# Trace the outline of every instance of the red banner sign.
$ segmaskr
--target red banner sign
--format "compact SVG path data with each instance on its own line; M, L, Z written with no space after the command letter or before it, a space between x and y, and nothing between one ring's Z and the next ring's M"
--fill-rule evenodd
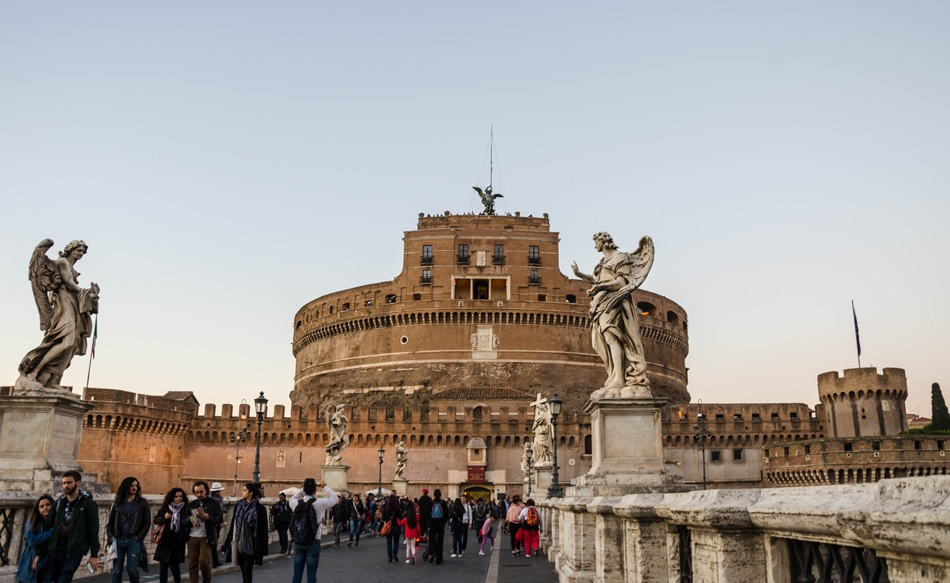
M468 483L485 483L485 466L468 466Z

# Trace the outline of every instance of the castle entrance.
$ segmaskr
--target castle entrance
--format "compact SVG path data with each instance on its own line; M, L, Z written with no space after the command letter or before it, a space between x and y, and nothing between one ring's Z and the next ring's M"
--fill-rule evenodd
M463 494L470 499L490 501L492 496L492 491L488 488L477 486L470 486L463 491Z

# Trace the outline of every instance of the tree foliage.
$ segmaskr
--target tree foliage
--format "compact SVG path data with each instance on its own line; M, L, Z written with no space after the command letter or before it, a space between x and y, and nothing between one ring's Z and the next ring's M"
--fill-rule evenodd
M950 414L938 383L933 383L932 388L932 429L937 430L950 430Z

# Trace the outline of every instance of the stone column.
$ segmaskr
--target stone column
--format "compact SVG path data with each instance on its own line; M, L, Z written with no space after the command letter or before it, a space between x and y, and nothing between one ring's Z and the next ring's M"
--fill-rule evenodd
M407 495L408 480L399 478L401 479L394 479L392 485L392 489L395 490L400 497Z
M7 491L57 492L61 490L60 477L63 472L70 470L82 471L78 462L84 414L94 407L78 398L61 395L39 396L13 396L0 397L0 489ZM91 476L83 480L84 489L97 481Z
M531 489L531 496L536 499L541 498L546 498L548 489L552 482L553 470L551 466L543 466L539 467L535 467L533 473L534 479L534 483Z
M347 477L349 466L334 466L322 465L323 475L323 480L330 488L336 492L348 492Z
M668 525L655 514L654 507L664 499L664 494L642 494L623 497L620 503L613 508L615 514L624 518L623 527L623 557L625 576L625 581L644 583L667 583L671 580L669 568Z
M613 514L614 506L620 501L620 497L597 497L586 508L595 518L595 536L596 574L594 579L595 583L624 583L624 554L623 519Z

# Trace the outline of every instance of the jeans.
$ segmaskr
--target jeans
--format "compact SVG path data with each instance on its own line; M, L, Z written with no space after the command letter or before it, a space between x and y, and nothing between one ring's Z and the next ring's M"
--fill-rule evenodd
M304 569L306 565L307 579L307 583L316 583L316 576L320 557L321 543L321 539L315 539L309 546L293 543L293 549L294 553L293 558L293 574L292 583L301 583Z
M125 563L129 578L130 583L139 583L139 577L138 567L143 545L135 537L116 537L116 557L113 568L112 575L112 583L121 583L123 563Z
M363 525L363 521L360 519L350 519L349 541L352 543L355 535L355 540L358 545Z
M171 572L173 577L174 583L181 583L181 569L179 564L175 562L168 563L164 562L160 562L159 579L160 583L167 583L169 570Z
M290 523L279 523L275 525L278 535L281 553L287 553L289 548L288 533Z
M347 526L346 522L334 522L333 532L335 539L335 546L339 548L341 541L341 533Z
M467 546L468 532L472 525L468 523L463 523L461 527L461 541L459 550L462 552L466 551Z
M453 521L451 522L452 544L452 554L460 554L463 549L462 542L465 526L462 522Z
M51 557L49 561L49 566L46 573L46 583L71 583L75 573L84 558L80 556L78 557L66 558L60 559L56 557Z
M400 535L400 527L396 525L394 519L394 523L389 534L386 535L387 551L388 556L394 558L398 558L398 551Z
M445 524L444 520L432 520L429 524L429 528L427 548L427 552L429 556L434 558L435 562L440 565L443 561L443 549Z

